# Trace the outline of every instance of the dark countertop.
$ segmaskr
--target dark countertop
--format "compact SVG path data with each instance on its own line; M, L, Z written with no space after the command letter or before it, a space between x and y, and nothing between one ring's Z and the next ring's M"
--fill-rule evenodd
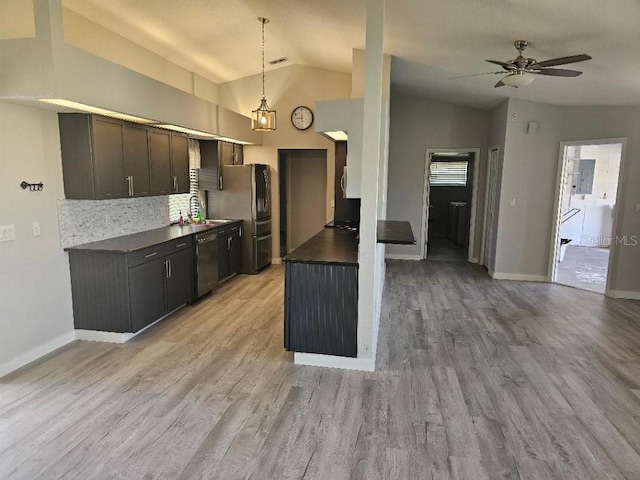
M183 237L197 234L225 226L241 222L241 220L234 220L234 221L223 223L214 223L209 225L203 226L186 225L182 227L178 225L173 225L143 232L90 243L67 248L63 250L73 252L88 252L123 253L128 253L150 247Z
M393 221L379 220L377 223L377 243L415 245L416 241L412 231L410 222L406 221Z
M306 242L294 250L283 259L286 262L331 264L358 265L358 246L357 233L345 230L334 228L325 228Z

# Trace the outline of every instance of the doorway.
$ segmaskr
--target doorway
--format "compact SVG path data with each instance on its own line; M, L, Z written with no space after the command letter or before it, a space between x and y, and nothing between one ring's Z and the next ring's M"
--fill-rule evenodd
M557 283L598 293L604 294L607 289L613 252L616 246L616 218L619 195L620 171L623 157L624 141L620 139L566 143L561 146L561 151L557 199L557 213L552 230L551 281Z
M478 186L479 149L428 149L426 159L423 207L423 223L421 243L421 257L431 260L478 262L474 257L475 222Z
M305 242L323 229L327 221L327 150L279 150L280 222L280 255L284 256Z

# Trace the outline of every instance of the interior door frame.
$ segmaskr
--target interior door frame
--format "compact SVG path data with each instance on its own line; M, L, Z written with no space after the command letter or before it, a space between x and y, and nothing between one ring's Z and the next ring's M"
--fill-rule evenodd
M485 196L483 218L483 224L481 244L481 248L479 256L479 264L484 266L487 235L487 223L489 200L489 188L491 169L491 154L494 150L497 151L497 161L499 161L500 149L500 145L496 144L488 148L487 164L485 186ZM494 206L494 217L495 215L495 204ZM488 270L491 267L487 266ZM498 172L496 169L496 175ZM498 180L496 176L496 182Z
M424 260L427 255L428 224L429 212L429 204L430 182L429 174L430 170L431 158L434 153L465 153L469 152L474 154L473 177L473 186L471 198L471 206L468 249L467 261L471 263L478 263L478 258L473 256L475 237L478 191L479 167L481 159L480 154L481 148L426 148L426 154L423 186L422 217L422 222L420 248L420 258Z
M615 209L613 218L612 233L613 238L618 237L618 230L625 207L626 180L629 162L627 156L627 137L573 141L565 141L560 143L558 161L551 235L549 247L549 257L547 281L555 284L557 273L557 261L560 251L559 243L561 230L560 225L562 201L562 185L566 174L567 162L565 156L566 148L572 146L622 144L620 164L618 175ZM619 253L617 242L613 241L610 248L605 295L612 296L611 282L617 273L617 261Z

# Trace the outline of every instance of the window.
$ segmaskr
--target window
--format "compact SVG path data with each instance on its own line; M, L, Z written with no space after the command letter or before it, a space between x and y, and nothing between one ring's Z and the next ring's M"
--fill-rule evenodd
M430 182L431 186L467 186L467 179L468 161L432 161L430 165Z
M198 187L198 171L200 164L200 150L198 140L189 139L190 176L190 194L178 194L169 196L169 217L171 222L175 222L179 220L181 212L186 221L189 210L189 201L191 201L191 212L195 215L200 207L197 200L199 192Z

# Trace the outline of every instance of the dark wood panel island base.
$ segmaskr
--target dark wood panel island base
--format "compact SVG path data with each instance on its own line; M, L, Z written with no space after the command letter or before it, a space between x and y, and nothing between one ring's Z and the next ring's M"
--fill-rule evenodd
M289 351L351 357L357 357L358 289L358 243L355 232L331 228L326 228L285 257L285 301L284 346Z

